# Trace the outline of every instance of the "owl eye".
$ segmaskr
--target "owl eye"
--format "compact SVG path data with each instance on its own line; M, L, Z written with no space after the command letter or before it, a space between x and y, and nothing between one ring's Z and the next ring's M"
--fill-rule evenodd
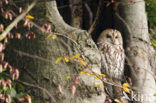
M119 38L117 37L119 36L115 36L115 39Z
M110 38L112 37L108 34L106 34L107 39L108 38Z

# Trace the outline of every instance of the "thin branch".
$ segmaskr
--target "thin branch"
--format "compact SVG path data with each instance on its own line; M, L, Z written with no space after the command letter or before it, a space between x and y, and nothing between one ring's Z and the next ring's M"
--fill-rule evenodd
M84 3L84 7L85 5L87 12L88 10L89 18L89 26L91 26L93 21L93 14L91 10L91 9L87 3Z
M90 34L93 32L97 24L98 20L99 17L101 13L101 9L103 6L103 4L104 0L100 0L99 2L97 11L95 19L93 23L89 29L88 32Z
M15 79L14 81L15 81L21 84L32 87L37 88L41 90L47 94L50 98L52 100L49 100L53 103L56 103L56 100L55 99L48 90L38 85L33 84L19 80ZM3 74L11 79L12 79L10 75L5 73L3 73Z
M15 27L17 23L21 21L30 10L34 7L38 0L34 0L31 4L32 5L28 6L28 8L24 11L26 12L24 12L20 15L17 17L16 18L12 23L8 26L7 27L4 31L0 36L0 41L2 41L13 28L14 27Z
M116 12L115 15L121 22L122 23L123 23L126 28L128 33L129 33L130 37L130 41L132 41L132 32L129 26L125 20Z
M44 61L51 63L52 63L52 60L46 59L42 57L33 55L28 53L22 52L24 51L16 50L14 48L14 52L18 53L20 55L26 56L32 58Z
M32 87L37 88L41 90L47 94L51 99L50 101L53 103L56 103L56 100L55 99L48 90L38 85L36 85L25 82L18 80L14 80L24 85Z
M67 44L63 39L59 39L62 44L64 44L64 46L66 46L68 50L69 54L69 56L72 56L72 50L69 44L68 45L68 41Z

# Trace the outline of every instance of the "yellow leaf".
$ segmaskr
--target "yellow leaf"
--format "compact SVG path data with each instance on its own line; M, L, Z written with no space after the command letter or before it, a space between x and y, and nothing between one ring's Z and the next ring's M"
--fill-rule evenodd
M103 78L104 81L107 81L107 78Z
M123 87L129 87L131 86L127 83L123 83Z
M70 75L68 75L65 79L66 81L70 79Z
M113 100L117 103L121 103L122 102L117 99L115 99Z
M79 58L80 62L85 66L87 65L87 62L83 61L82 58Z
M86 73L90 76L93 76L93 74L91 73Z
M52 38L54 41L57 37L57 35L55 34L54 35L53 33Z
M82 71L81 70L80 74L86 74L86 72Z
M79 58L80 56L80 54L78 53L74 55L73 58Z
M57 64L64 58L60 57L58 58L57 59L55 63Z
M0 40L1 40L3 36L1 34L0 36Z
M80 56L80 54L78 53L74 55L75 58L79 58Z
M102 83L100 83L100 86L104 87L104 84Z
M94 82L95 87L98 87L99 85L95 83Z
M96 76L93 76L98 80L99 80L101 79Z
M34 17L28 14L26 17L28 19L34 19Z
M80 56L80 54L78 53L76 54L69 59L72 60L76 58L79 58Z
M67 62L69 62L69 58L65 57L64 56L64 60Z
M53 34L49 34L44 38L46 39L50 38L52 35Z
M104 74L100 74L101 76L105 78L107 76Z
M126 87L123 87L123 89L126 93L130 93L130 89Z

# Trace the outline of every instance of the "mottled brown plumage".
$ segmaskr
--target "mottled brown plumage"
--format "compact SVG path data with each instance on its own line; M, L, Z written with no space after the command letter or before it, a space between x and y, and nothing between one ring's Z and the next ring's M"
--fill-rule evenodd
M107 29L103 31L100 35L97 42L99 50L101 51L102 61L101 60L102 68L102 73L106 74L110 77L112 78L121 79L124 71L124 50L122 45L123 45L121 33L119 31L111 29Z

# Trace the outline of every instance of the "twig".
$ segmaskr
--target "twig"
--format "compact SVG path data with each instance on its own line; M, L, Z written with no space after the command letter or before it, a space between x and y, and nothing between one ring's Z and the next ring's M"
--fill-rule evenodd
M91 26L93 21L93 14L90 7L89 7L87 3L84 3L84 7L85 5L87 12L88 10L89 18L89 26Z
M132 33L130 28L126 21L116 12L115 15L124 25L126 27L128 34L129 32L130 37L130 41L132 41Z
M18 80L14 80L24 85L32 87L37 88L41 90L47 94L51 99L50 101L54 103L56 103L56 100L55 99L48 90L38 85L36 85L25 82Z
M76 41L75 41L69 37L63 34L54 32L49 32L44 29L43 29L39 26L33 22L31 21L30 21L33 25L35 27L41 31L47 34L55 34L59 36L62 36L68 39L74 43L76 45L78 45Z
M93 32L97 24L98 20L99 17L101 13L101 9L103 6L103 4L104 0L100 0L99 3L96 15L95 19L93 23L89 29L88 32L90 34Z
M72 50L69 44L64 41L63 39L59 39L62 44L64 44L64 46L66 46L68 50L69 54L69 56L72 56Z
M52 60L46 59L45 58L33 55L32 55L28 53L22 52L24 51L16 50L14 48L14 52L18 53L20 55L26 56L32 58L44 61L51 63L52 63Z
M32 87L37 88L43 91L44 92L50 97L51 101L51 102L56 103L56 100L55 99L48 90L38 85L33 84L19 80L15 79L14 81L15 81L24 85ZM5 75L11 79L12 79L10 75L5 73L2 73Z
M16 18L12 23L8 26L7 27L4 31L0 36L0 41L2 41L13 28L15 26L16 26L17 23L22 20L29 11L34 7L38 0L34 0L31 4L32 5L28 6L28 8L24 11L26 12L24 12L20 15L17 17Z

